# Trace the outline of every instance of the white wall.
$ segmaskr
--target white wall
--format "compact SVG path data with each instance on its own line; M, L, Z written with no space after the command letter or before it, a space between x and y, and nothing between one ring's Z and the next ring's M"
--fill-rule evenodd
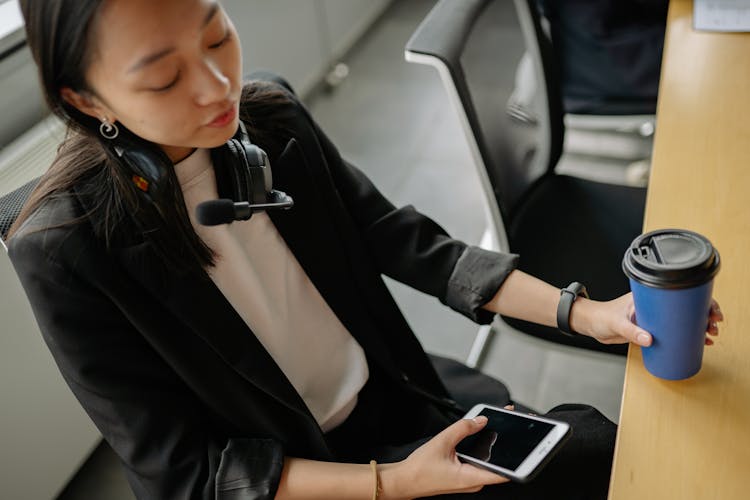
M288 79L299 95L304 97L326 73L331 65L353 45L392 0L224 0L223 3L238 28L243 44L245 73L258 69L272 70ZM46 111L36 78L36 70L28 50L26 47L0 62L0 114L4 117L0 124L0 149L44 117ZM16 32L12 38L20 38Z
M248 73L256 69L271 70L285 77L292 85L299 95L304 96L325 74L333 63L348 50L388 5L392 0L224 0L224 5L239 31L243 44L244 72Z
M36 66L33 62L29 49L25 47L0 62L0 117L0 150L24 131L30 128L36 123L43 119L47 111L38 82Z

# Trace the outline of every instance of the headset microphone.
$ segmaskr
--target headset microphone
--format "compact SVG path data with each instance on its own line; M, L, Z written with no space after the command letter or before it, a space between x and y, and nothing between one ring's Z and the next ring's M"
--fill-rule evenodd
M212 200L201 203L196 207L196 216L197 220L201 225L210 226L225 224L240 220L248 220L254 212L262 211L272 209L290 209L294 204L292 198L282 192L275 190L268 194L271 199L268 203L263 203L253 204L246 202L235 202L230 199L224 199Z
M236 134L223 146L212 150L211 155L218 186L226 186L228 190L219 189L221 199L203 202L196 207L196 219L200 224L208 226L230 223L237 220L247 220L256 212L273 209L290 209L294 204L292 198L284 192L272 189L272 175L267 153L251 142L244 123L240 122Z
M272 174L269 160L265 151L252 142L244 123L240 121L236 133L225 144L211 150L211 158L221 199L204 202L196 207L196 218L201 225L216 225L230 223L236 220L247 220L256 212L273 209L290 209L294 204L293 199L285 193L272 188ZM130 179L136 187L149 202L155 202L162 199L168 187L168 169L164 167L171 162L164 152L158 147L144 147L142 141L123 130L116 141L106 141L107 145L120 159L129 172Z

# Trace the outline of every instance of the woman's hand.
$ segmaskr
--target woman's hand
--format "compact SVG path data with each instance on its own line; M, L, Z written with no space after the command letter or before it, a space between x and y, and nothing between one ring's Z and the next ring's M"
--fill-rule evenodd
M716 301L712 299L711 305L709 313L709 320L707 330L707 334L710 336L718 336L719 332L718 323L724 320L723 314L720 309L719 305ZM705 339L705 345L709 346L714 344L714 340L707 336Z
M605 302L600 302L589 300L575 300L571 315L571 326L574 330L588 335L605 344L632 342L642 346L649 346L652 341L651 335L646 331L635 324L635 309L631 292L616 299ZM723 320L723 315L716 300L712 300L707 326L707 335L712 336L717 336L719 332L717 323ZM705 345L713 345L713 340L706 336Z
M484 485L503 483L509 480L496 474L459 461L455 451L456 445L467 436L477 433L487 425L487 417L480 416L473 419L462 419L450 426L413 452L404 460L391 469L394 484L383 484L383 494L380 498L393 499L413 498L453 493L466 493L479 491Z

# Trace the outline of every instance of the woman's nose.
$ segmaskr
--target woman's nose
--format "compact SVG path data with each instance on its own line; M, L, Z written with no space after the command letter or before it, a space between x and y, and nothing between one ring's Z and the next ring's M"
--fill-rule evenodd
M213 61L209 60L205 60L202 65L198 74L197 80L194 85L195 97L196 102L201 106L205 106L225 100L229 94L231 89L231 83L229 78L222 72L220 67Z

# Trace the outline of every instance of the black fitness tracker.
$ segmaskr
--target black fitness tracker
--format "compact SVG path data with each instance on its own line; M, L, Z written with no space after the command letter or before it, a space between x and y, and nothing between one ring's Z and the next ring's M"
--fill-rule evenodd
M575 300L580 296L588 298L588 294L585 286L578 282L573 282L565 288L561 289L560 294L560 299L557 310L557 321L558 329L563 333L569 336L574 336L578 334L570 328L569 320L571 308Z

